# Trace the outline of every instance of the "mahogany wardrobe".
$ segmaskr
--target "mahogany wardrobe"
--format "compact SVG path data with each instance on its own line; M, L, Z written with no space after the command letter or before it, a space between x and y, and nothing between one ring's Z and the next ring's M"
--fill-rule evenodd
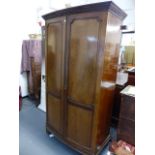
M46 21L45 32L46 40L45 38L46 74L46 103L47 107L46 114L46 129L47 133L52 133L64 143L83 154L87 154L94 155L99 153L109 140L110 123L112 110L112 102L115 88L117 67L120 45L121 33L121 28L122 22L126 15L121 9L112 2L108 2L96 3L64 9L44 15L43 17Z

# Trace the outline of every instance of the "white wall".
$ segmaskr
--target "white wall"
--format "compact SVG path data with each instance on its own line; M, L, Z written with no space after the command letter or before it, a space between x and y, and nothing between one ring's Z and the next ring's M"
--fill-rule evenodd
M20 6L22 9L22 15L20 21L21 19L21 27L20 31L21 35L20 34L21 41L19 46L21 47L20 51L18 51L21 59L22 40L29 39L28 34L39 33L41 33L41 30L37 22L38 22L39 18L39 12L37 12L38 8L43 5L43 1L39 0L35 0L31 1L32 0L28 0L26 1L22 1L22 6ZM28 94L28 90L27 75L25 72L24 74L20 74L19 80L19 84L21 87L22 97L27 96ZM20 69L20 65L19 63L19 67ZM45 2L44 4L46 4Z

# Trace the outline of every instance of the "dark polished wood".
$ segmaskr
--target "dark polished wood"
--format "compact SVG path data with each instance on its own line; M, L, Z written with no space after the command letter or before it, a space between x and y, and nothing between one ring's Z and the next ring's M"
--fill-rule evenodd
M131 72L133 71L129 71L127 72L128 74L128 80L127 85L131 85L135 86L135 71Z
M63 16L74 14L83 13L89 12L102 11L108 11L114 14L118 17L122 19L124 19L126 17L126 13L119 8L116 4L111 1L107 1L109 2L105 2L90 4L79 6L74 7L61 10L50 13L47 14L42 17L47 20L48 19L54 18L58 17Z
M62 23L60 22L56 22L54 23L50 23L48 26L48 43L47 61L48 62L47 69L47 75L48 73L47 80L47 87L48 91L52 91L60 93L61 89L61 80L62 66L61 62L62 56L62 31L63 31L62 27Z
M95 105L91 104L85 104L78 102L73 99L69 97L68 96L67 100L69 104L72 104L79 107L91 110L94 110Z
M61 116L61 106L60 99L58 99L50 95L48 95L47 102L48 102L48 106L47 113L48 113L47 122L49 122L49 124L59 132L62 133L62 129Z
M112 118L111 123L113 127L117 127L118 125L119 118L120 108L121 100L121 96L120 92L125 88L125 85L116 85L115 90L113 102L113 103Z
M115 17L113 14L109 13L106 15L108 16L107 27L110 29L106 29L106 39L105 44L101 45L104 50L104 55L100 58L103 58L102 63L103 61L103 64L100 72L100 79L97 80L101 83L100 86L102 86L98 88L98 93L100 93L98 104L98 112L97 117L98 123L97 131L97 137L96 139L97 145L101 145L104 140L109 132L110 128L111 119L113 102L114 93L116 82L117 66L119 51L119 45L121 32L119 28L120 24L121 26L121 21L120 19Z
M82 18L84 19L78 19L77 17L73 18L75 20L71 23L70 27L71 31L69 35L70 35L70 40L69 61L69 65L68 86L68 96L72 97L75 100L84 104L94 104L95 83L96 79L96 74L97 66L96 68L97 60L97 50L98 40L99 22L95 19L91 19L91 16L87 19L85 19L83 14Z
M119 122L118 124L117 135L119 141L120 139L125 141L130 144L135 145L135 97L130 96L122 94L121 97L121 107L120 109Z
M67 9L55 12L44 16L46 20L46 72L47 78L46 82L47 110L47 131L52 132L65 143L81 153L93 155L98 154L106 144L110 138L109 133L112 108L112 103L115 87L120 40L121 34L120 27L122 23L122 19L125 17L125 13L120 10L114 3L110 2L102 3L81 6Z
M68 105L68 121L67 134L67 138L72 140L81 145L83 145L89 147L90 147L91 139L91 132L92 126L91 128L92 122L92 111L88 110L78 107L77 107L73 105Z

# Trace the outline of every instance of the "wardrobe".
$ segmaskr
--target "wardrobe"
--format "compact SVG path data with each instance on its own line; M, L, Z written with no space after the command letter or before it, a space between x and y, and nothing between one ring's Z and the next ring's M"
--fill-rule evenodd
M97 3L74 7L50 13L43 16L46 22L45 30L46 36L45 42L46 72L46 129L47 133L52 133L64 143L83 154L92 154L90 155L98 154L110 139L110 135L109 135L113 98L116 80L117 67L120 45L121 31L120 29L122 22L126 15L120 8L110 1L108 2Z

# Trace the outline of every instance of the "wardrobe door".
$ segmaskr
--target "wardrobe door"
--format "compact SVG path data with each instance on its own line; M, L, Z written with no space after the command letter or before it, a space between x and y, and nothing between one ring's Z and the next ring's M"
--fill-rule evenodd
M95 90L96 86L97 66L98 45L99 39L98 40L99 28L100 23L96 16L87 15L85 16L70 17L69 21L69 25L70 31L68 34L69 38L68 57L68 65L67 98L67 137L70 141L86 148L90 147L91 143L91 133L92 127L93 113L95 105Z
M64 55L64 29L65 25L64 24L64 18L58 18L60 19L55 19L48 22L47 25L47 41L46 46L47 44L46 63L46 73L47 77L46 84L47 96L46 94L47 100L47 126L59 133L62 134L63 130L63 124L62 126L63 120L63 72L64 72L63 68L64 64L63 65Z

